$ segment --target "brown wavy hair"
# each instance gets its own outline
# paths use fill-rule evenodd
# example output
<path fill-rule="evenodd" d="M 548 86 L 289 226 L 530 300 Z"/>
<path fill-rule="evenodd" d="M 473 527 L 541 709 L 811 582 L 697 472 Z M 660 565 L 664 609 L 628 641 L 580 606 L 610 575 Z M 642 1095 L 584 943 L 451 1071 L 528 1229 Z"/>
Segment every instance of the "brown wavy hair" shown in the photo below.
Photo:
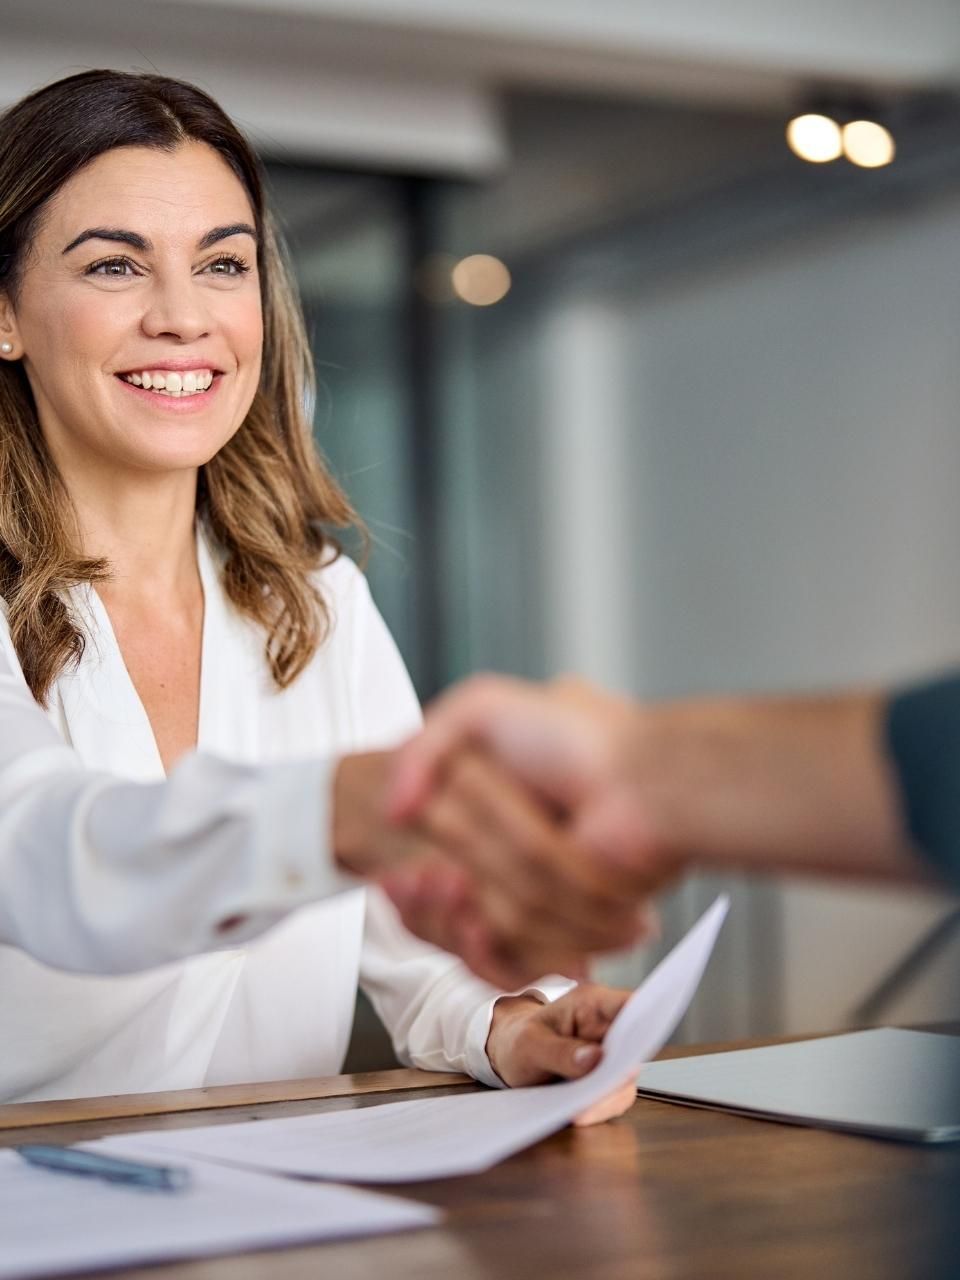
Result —
<path fill-rule="evenodd" d="M 351 505 L 322 462 L 313 443 L 308 407 L 314 400 L 314 373 L 301 311 L 278 234 L 266 202 L 262 167 L 246 139 L 209 95 L 187 83 L 157 75 L 95 70 L 65 78 L 29 95 L 0 116 L 0 291 L 15 304 L 29 252 L 47 203 L 72 176 L 99 155 L 118 147 L 151 147 L 170 152 L 187 140 L 207 143 L 229 164 L 249 195 L 258 229 L 264 336 L 261 380 L 250 409 L 236 434 L 200 472 L 197 513 L 224 552 L 223 584 L 235 608 L 264 627 L 266 658 L 276 686 L 287 687 L 304 668 L 323 639 L 331 619 L 310 575 L 343 550 L 334 530 L 360 526 Z M 109 563 L 81 556 L 73 510 L 63 481 L 44 442 L 32 393 L 21 362 L 0 361 L 0 597 L 6 600 L 13 643 L 34 697 L 43 705 L 60 671 L 81 658 L 86 638 L 62 595 L 69 587 L 107 578 Z"/>

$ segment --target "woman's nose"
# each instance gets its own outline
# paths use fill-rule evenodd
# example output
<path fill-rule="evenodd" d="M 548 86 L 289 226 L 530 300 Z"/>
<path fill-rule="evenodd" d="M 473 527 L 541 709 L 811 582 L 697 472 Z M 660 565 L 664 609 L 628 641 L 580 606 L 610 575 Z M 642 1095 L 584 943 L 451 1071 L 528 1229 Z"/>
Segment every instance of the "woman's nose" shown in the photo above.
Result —
<path fill-rule="evenodd" d="M 192 280 L 156 284 L 141 322 L 144 333 L 151 337 L 170 337 L 182 342 L 192 342 L 207 335 L 211 327 L 209 314 Z"/>

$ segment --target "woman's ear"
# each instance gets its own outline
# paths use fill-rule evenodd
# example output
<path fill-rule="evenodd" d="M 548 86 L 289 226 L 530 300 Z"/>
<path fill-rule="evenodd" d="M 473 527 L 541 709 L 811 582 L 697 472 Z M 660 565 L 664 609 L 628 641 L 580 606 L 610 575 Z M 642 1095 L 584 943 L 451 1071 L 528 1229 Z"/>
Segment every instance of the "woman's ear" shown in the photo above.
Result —
<path fill-rule="evenodd" d="M 19 338 L 19 331 L 12 303 L 7 295 L 0 293 L 0 358 L 10 360 L 19 359 L 23 353 Z"/>

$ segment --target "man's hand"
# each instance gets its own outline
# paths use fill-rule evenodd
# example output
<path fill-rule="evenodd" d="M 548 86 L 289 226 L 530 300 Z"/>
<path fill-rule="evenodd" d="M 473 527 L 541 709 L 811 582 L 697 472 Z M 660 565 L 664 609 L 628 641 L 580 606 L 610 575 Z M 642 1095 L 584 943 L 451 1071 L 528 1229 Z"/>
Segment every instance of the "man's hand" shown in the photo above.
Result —
<path fill-rule="evenodd" d="M 474 677 L 441 697 L 428 710 L 424 730 L 399 751 L 390 793 L 389 811 L 399 826 L 414 819 L 455 762 L 459 751 L 470 749 L 490 753 L 513 778 L 563 819 L 572 842 L 581 856 L 588 850 L 596 875 L 594 893 L 602 886 L 610 896 L 636 903 L 646 933 L 655 932 L 655 918 L 645 899 L 682 872 L 683 852 L 660 836 L 637 798 L 635 783 L 642 755 L 651 753 L 646 721 L 634 704 L 571 679 L 540 686 L 503 677 Z M 525 881 L 532 906 L 537 892 L 563 902 L 579 892 L 576 864 L 541 861 L 535 869 L 527 867 L 523 849 L 503 860 L 504 885 Z M 428 884 L 415 883 L 400 870 L 385 886 L 408 921 L 431 909 Z M 592 949 L 614 950 L 623 944 L 607 932 Z"/>
<path fill-rule="evenodd" d="M 566 816 L 576 844 L 590 848 L 597 865 L 639 899 L 656 891 L 690 866 L 806 872 L 917 881 L 924 875 L 906 837 L 896 784 L 883 745 L 884 697 L 869 693 L 818 698 L 722 699 L 643 705 L 616 698 L 575 681 L 542 686 L 483 676 L 452 690 L 429 709 L 425 729 L 400 754 L 390 802 L 391 814 L 401 821 L 415 814 L 458 751 L 468 744 L 490 751 L 518 780 Z"/>
<path fill-rule="evenodd" d="M 402 821 L 418 811 L 457 752 L 469 744 L 490 754 L 509 772 L 548 803 L 568 813 L 620 777 L 629 766 L 638 729 L 636 708 L 627 700 L 606 693 L 580 681 L 565 679 L 544 686 L 500 676 L 475 676 L 440 696 L 428 709 L 424 728 L 399 754 L 391 786 L 390 809 L 393 818 Z"/>
<path fill-rule="evenodd" d="M 428 941 L 460 956 L 476 973 L 496 985 L 511 990 L 546 973 L 559 972 L 576 978 L 584 973 L 587 958 L 594 950 L 632 945 L 648 930 L 646 917 L 620 883 L 598 867 L 574 841 L 561 822 L 496 763 L 472 749 L 464 749 L 423 800 L 417 817 L 401 828 L 387 820 L 386 795 L 393 759 L 388 751 L 347 757 L 338 766 L 334 787 L 333 841 L 335 858 L 346 870 L 380 881 L 394 900 L 407 927 Z M 559 882 L 567 892 L 553 892 Z"/>

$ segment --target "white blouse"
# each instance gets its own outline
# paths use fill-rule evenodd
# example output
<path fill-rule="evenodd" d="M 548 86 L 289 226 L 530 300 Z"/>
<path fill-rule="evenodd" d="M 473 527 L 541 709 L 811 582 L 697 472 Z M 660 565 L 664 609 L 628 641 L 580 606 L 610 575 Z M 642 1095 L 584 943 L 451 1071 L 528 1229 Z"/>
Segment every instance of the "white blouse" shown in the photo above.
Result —
<path fill-rule="evenodd" d="M 4 609 L 0 618 L 0 1100 L 11 1101 L 171 1089 L 337 1073 L 348 1045 L 358 979 L 388 1027 L 400 1058 L 426 1069 L 463 1070 L 490 1084 L 498 1083 L 483 1051 L 496 994 L 454 959 L 411 938 L 380 891 L 360 889 L 333 865 L 328 834 L 330 781 L 334 759 L 347 752 L 395 745 L 419 724 L 419 708 L 406 672 L 360 573 L 345 556 L 319 573 L 319 584 L 335 618 L 332 633 L 291 688 L 276 691 L 263 660 L 264 633 L 233 610 L 221 587 L 216 551 L 200 536 L 198 551 L 205 600 L 198 747 L 166 777 L 146 713 L 127 672 L 106 611 L 90 587 L 71 593 L 90 640 L 80 664 L 57 679 L 46 713 L 31 698 L 11 643 Z"/>

